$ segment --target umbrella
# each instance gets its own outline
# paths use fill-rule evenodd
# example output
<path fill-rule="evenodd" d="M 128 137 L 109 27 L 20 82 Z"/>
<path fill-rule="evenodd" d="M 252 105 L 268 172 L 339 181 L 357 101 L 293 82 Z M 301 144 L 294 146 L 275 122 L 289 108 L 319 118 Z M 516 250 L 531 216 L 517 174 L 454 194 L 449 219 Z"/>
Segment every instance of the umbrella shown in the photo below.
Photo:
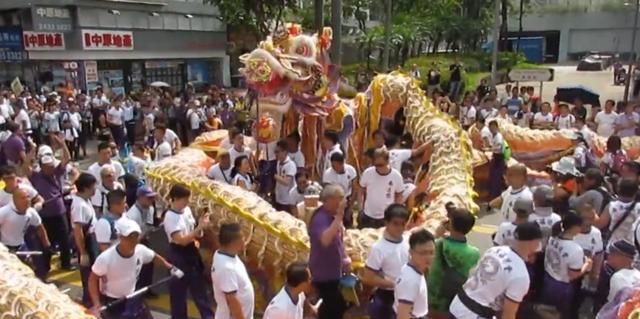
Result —
<path fill-rule="evenodd" d="M 573 103 L 576 98 L 580 98 L 584 104 L 595 106 L 600 106 L 600 102 L 599 99 L 600 95 L 589 88 L 579 85 L 574 86 L 562 86 L 557 88 L 556 98 L 561 102 Z"/>
<path fill-rule="evenodd" d="M 170 85 L 168 83 L 160 81 L 155 81 L 150 84 L 151 87 L 170 87 Z"/>

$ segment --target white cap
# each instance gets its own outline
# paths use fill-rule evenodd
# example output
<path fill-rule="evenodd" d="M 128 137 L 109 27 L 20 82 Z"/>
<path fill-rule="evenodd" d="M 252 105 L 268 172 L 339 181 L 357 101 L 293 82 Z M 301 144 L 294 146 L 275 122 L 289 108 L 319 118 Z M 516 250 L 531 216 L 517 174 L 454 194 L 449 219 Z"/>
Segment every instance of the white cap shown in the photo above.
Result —
<path fill-rule="evenodd" d="M 131 219 L 127 217 L 120 217 L 115 223 L 114 227 L 119 236 L 123 236 L 125 237 L 130 235 L 135 232 L 139 234 L 141 233 L 141 229 L 139 225 L 134 221 Z"/>
<path fill-rule="evenodd" d="M 40 158 L 40 164 L 43 165 L 52 165 L 55 163 L 55 159 L 53 156 L 47 155 L 45 155 Z"/>
<path fill-rule="evenodd" d="M 47 145 L 41 145 L 38 150 L 37 153 L 37 157 L 40 158 L 46 155 L 52 156 L 54 155 L 53 151 L 51 147 Z"/>

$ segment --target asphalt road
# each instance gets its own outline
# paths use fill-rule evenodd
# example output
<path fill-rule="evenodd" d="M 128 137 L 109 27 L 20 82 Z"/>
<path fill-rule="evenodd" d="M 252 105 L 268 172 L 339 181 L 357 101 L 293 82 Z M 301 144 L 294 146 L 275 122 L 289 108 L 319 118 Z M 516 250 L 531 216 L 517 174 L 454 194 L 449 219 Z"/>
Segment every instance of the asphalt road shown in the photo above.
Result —
<path fill-rule="evenodd" d="M 573 66 L 560 66 L 555 68 L 555 82 L 543 83 L 543 99 L 551 101 L 557 87 L 561 85 L 582 85 L 590 87 L 600 93 L 602 101 L 609 98 L 618 100 L 622 98 L 624 87 L 612 85 L 612 71 L 594 72 L 577 72 Z M 497 213 L 483 211 L 479 213 L 475 228 L 469 235 L 469 242 L 484 251 L 492 246 L 490 235 L 495 232 L 502 219 Z M 50 278 L 62 290 L 69 289 L 67 293 L 74 298 L 78 298 L 81 294 L 79 272 L 62 272 L 54 270 Z M 165 286 L 156 290 L 159 296 L 153 299 L 148 299 L 147 304 L 154 310 L 154 317 L 158 319 L 168 319 L 169 299 Z M 161 254 L 163 254 L 167 245 L 166 237 L 161 230 L 152 235 L 151 246 Z M 90 142 L 88 158 L 78 163 L 80 170 L 88 167 L 95 159 L 96 147 L 95 142 Z M 190 302 L 189 313 L 194 319 L 199 317 L 194 305 Z M 156 278 L 158 279 L 164 276 L 167 272 L 156 270 Z M 536 86 L 537 92 L 539 83 L 524 84 Z M 500 86 L 499 91 L 504 90 L 504 86 Z"/>

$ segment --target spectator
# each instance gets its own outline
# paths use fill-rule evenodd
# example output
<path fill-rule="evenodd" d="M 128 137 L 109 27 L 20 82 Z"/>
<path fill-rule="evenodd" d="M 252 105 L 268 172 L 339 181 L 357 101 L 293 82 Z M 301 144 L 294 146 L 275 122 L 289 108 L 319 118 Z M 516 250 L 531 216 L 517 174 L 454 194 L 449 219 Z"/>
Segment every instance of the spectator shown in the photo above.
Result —
<path fill-rule="evenodd" d="M 339 136 L 337 132 L 330 130 L 324 132 L 323 137 L 321 141 L 321 145 L 324 152 L 324 159 L 322 163 L 321 172 L 331 167 L 331 156 L 335 153 L 342 153 L 341 146 L 339 142 Z"/>
<path fill-rule="evenodd" d="M 492 154 L 490 166 L 489 191 L 490 198 L 495 198 L 501 195 L 503 191 L 506 187 L 503 176 L 507 167 L 505 155 L 505 142 L 503 136 L 499 131 L 498 122 L 495 120 L 491 120 L 488 125 L 491 135 L 486 137 L 488 144 L 486 150 L 491 151 Z M 497 202 L 496 205 L 501 206 Z"/>
<path fill-rule="evenodd" d="M 594 313 L 597 313 L 606 302 L 612 300 L 615 295 L 620 289 L 633 283 L 638 277 L 634 278 L 635 273 L 633 270 L 633 262 L 637 252 L 635 246 L 625 240 L 611 241 L 609 252 L 599 275 L 598 284 L 594 298 Z M 614 282 L 613 276 L 620 272 Z"/>
<path fill-rule="evenodd" d="M 331 166 L 323 174 L 322 180 L 326 183 L 339 185 L 343 188 L 347 202 L 345 214 L 345 219 L 344 223 L 346 228 L 351 228 L 353 220 L 353 216 L 351 209 L 354 198 L 354 186 L 356 186 L 357 177 L 357 173 L 354 167 L 345 163 L 344 155 L 341 153 L 334 153 L 331 157 Z"/>
<path fill-rule="evenodd" d="M 294 178 L 297 171 L 296 164 L 289 158 L 287 148 L 287 143 L 284 139 L 277 143 L 275 154 L 277 162 L 276 173 L 273 177 L 276 183 L 275 188 L 275 197 L 274 208 L 291 213 L 291 209 L 293 205 L 298 204 L 292 202 L 289 195 L 291 190 L 294 188 L 295 184 Z"/>
<path fill-rule="evenodd" d="M 604 110 L 597 113 L 594 119 L 596 126 L 596 131 L 598 135 L 608 138 L 615 133 L 615 124 L 618 114 L 614 110 L 615 105 L 615 101 L 611 100 L 607 100 L 605 103 Z"/>
<path fill-rule="evenodd" d="M 347 308 L 346 303 L 340 290 L 339 282 L 344 273 L 350 273 L 350 260 L 346 254 L 344 248 L 343 237 L 344 233 L 343 218 L 345 202 L 344 192 L 340 186 L 334 185 L 327 185 L 320 195 L 320 199 L 323 204 L 313 214 L 309 223 L 310 251 L 309 264 L 314 284 L 319 296 L 323 301 L 318 310 L 318 319 L 331 319 L 342 318 Z"/>
<path fill-rule="evenodd" d="M 211 179 L 222 183 L 231 184 L 232 180 L 231 175 L 233 167 L 231 166 L 231 162 L 229 152 L 225 149 L 220 149 L 217 153 L 217 162 L 208 169 L 207 177 Z"/>
<path fill-rule="evenodd" d="M 256 187 L 254 184 L 254 180 L 253 176 L 251 172 L 251 167 L 247 156 L 242 155 L 235 158 L 234 165 L 231 171 L 231 175 L 232 185 L 235 185 L 249 191 L 255 191 Z"/>
<path fill-rule="evenodd" d="M 533 200 L 528 198 L 519 198 L 514 201 L 511 209 L 515 214 L 515 219 L 512 221 L 508 221 L 502 222 L 499 226 L 496 234 L 494 235 L 493 242 L 495 246 L 512 246 L 515 242 L 516 238 L 514 237 L 516 226 L 523 224 L 528 223 L 531 215 L 534 209 Z"/>
<path fill-rule="evenodd" d="M 578 192 L 578 187 L 576 178 L 582 174 L 577 169 L 575 165 L 575 158 L 568 156 L 566 156 L 555 162 L 550 166 L 551 174 L 554 184 L 553 210 L 561 216 L 564 216 L 565 213 L 569 211 L 570 206 L 569 199 Z"/>
<path fill-rule="evenodd" d="M 430 318 L 438 319 L 443 318 L 448 318 L 448 308 L 456 293 L 461 289 L 471 270 L 477 263 L 480 257 L 479 249 L 467 242 L 467 235 L 472 229 L 475 223 L 475 217 L 469 211 L 448 205 L 447 210 L 448 221 L 444 224 L 449 235 L 436 241 L 434 260 L 427 276 L 428 291 L 429 293 Z"/>
<path fill-rule="evenodd" d="M 574 115 L 570 114 L 569 110 L 569 106 L 566 104 L 560 104 L 559 107 L 560 114 L 556 117 L 555 121 L 555 125 L 557 129 L 571 129 L 573 128 L 575 123 L 575 119 Z"/>
<path fill-rule="evenodd" d="M 392 203 L 401 203 L 404 182 L 400 173 L 389 165 L 389 152 L 385 149 L 376 149 L 374 152 L 373 166 L 366 169 L 362 174 L 360 180 L 360 184 L 362 191 L 360 203 L 363 203 L 363 208 L 358 225 L 361 228 L 381 228 L 384 224 L 384 209 Z"/>
<path fill-rule="evenodd" d="M 117 161 L 113 161 L 112 158 L 113 155 L 110 146 L 108 142 L 102 142 L 98 144 L 98 151 L 97 162 L 94 163 L 87 168 L 87 172 L 93 175 L 98 181 L 100 184 L 100 171 L 102 166 L 107 164 L 112 165 L 115 170 L 116 175 L 116 179 L 124 178 L 125 171 L 121 163 Z"/>
<path fill-rule="evenodd" d="M 637 181 L 622 179 L 618 185 L 617 199 L 610 202 L 601 215 L 594 220 L 594 225 L 602 230 L 606 234 L 605 236 L 608 240 L 606 251 L 610 251 L 611 244 L 619 240 L 626 240 L 631 243 L 633 239 L 633 224 L 640 216 L 640 212 L 637 205 L 636 196 L 638 189 Z"/>
<path fill-rule="evenodd" d="M 508 113 L 510 116 L 514 116 L 517 112 L 521 110 L 521 108 L 524 103 L 522 97 L 520 97 L 518 87 L 513 87 L 511 92 L 511 96 L 502 105 L 506 105 L 508 109 Z"/>
<path fill-rule="evenodd" d="M 533 119 L 533 123 L 532 128 L 537 129 L 554 129 L 554 119 L 553 121 L 554 116 L 551 112 L 551 106 L 547 101 L 541 104 L 540 112 L 536 113 Z"/>
<path fill-rule="evenodd" d="M 110 191 L 117 190 L 124 190 L 124 186 L 116 180 L 116 173 L 114 166 L 106 164 L 101 167 L 100 172 L 100 181 L 97 187 L 95 194 L 91 199 L 92 204 L 98 217 L 102 216 L 103 213 L 108 209 L 108 205 L 107 196 Z"/>
<path fill-rule="evenodd" d="M 166 128 L 162 125 L 156 125 L 154 132 L 154 143 L 152 149 L 154 155 L 153 157 L 155 161 L 160 161 L 166 158 L 172 156 L 173 152 L 172 148 L 169 142 L 167 142 L 165 138 L 166 132 Z"/>
<path fill-rule="evenodd" d="M 575 118 L 580 118 L 584 120 L 588 119 L 587 118 L 587 110 L 581 98 L 577 97 L 576 99 L 575 97 L 573 104 L 574 104 L 574 108 L 572 110 L 572 114 L 573 114 Z"/>
<path fill-rule="evenodd" d="M 600 163 L 600 167 L 602 174 L 606 176 L 619 175 L 621 171 L 623 163 L 629 160 L 626 153 L 622 148 L 622 142 L 620 137 L 615 135 L 609 137 L 606 144 L 606 151 L 602 158 Z"/>
<path fill-rule="evenodd" d="M 8 122 L 6 126 L 11 133 L 9 137 L 6 141 L 2 143 L 1 154 L 3 159 L 5 160 L 7 164 L 17 169 L 26 163 L 27 159 L 26 153 L 27 149 L 26 144 L 21 131 L 19 127 L 16 123 L 12 122 Z"/>
<path fill-rule="evenodd" d="M 288 155 L 293 161 L 296 165 L 297 169 L 305 168 L 305 159 L 304 154 L 300 151 L 299 147 L 301 139 L 299 133 L 296 131 L 289 135 L 286 139 L 288 147 Z"/>
<path fill-rule="evenodd" d="M 304 319 L 308 315 L 314 315 L 315 313 L 306 296 L 311 293 L 312 287 L 311 283 L 312 279 L 310 271 L 307 264 L 303 262 L 293 262 L 287 267 L 286 274 L 286 281 L 285 285 L 275 297 L 271 301 L 264 312 L 263 319 Z"/>
<path fill-rule="evenodd" d="M 427 96 L 431 97 L 433 95 L 434 91 L 440 88 L 440 83 L 441 79 L 440 72 L 438 66 L 436 62 L 432 62 L 431 66 L 427 74 Z"/>
<path fill-rule="evenodd" d="M 449 66 L 450 75 L 449 84 L 449 90 L 448 95 L 452 101 L 456 101 L 457 97 L 459 93 L 462 79 L 462 75 L 463 65 L 460 63 L 458 58 L 456 57 L 453 64 Z"/>
<path fill-rule="evenodd" d="M 633 105 L 629 103 L 624 106 L 624 112 L 617 115 L 614 125 L 615 127 L 615 134 L 619 137 L 630 137 L 636 135 L 636 130 L 640 122 L 640 115 L 634 112 Z"/>
<path fill-rule="evenodd" d="M 296 209 L 296 211 L 292 213 L 300 218 L 304 218 L 304 212 L 299 210 L 297 206 L 304 201 L 306 196 L 313 195 L 319 195 L 323 187 L 315 181 L 310 178 L 308 171 L 304 170 L 296 172 L 295 179 L 295 187 L 292 188 L 289 194 L 291 201 Z"/>

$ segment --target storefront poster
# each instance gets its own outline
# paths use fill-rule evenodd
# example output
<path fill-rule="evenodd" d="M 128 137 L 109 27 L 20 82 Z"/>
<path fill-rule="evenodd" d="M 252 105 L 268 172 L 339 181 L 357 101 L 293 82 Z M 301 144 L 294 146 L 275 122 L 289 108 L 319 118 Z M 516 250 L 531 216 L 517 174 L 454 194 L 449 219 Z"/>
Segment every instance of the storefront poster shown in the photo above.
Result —
<path fill-rule="evenodd" d="M 129 31 L 92 30 L 82 30 L 82 41 L 84 50 L 134 50 L 134 43 L 133 32 Z"/>
<path fill-rule="evenodd" d="M 64 50 L 65 48 L 64 34 L 59 32 L 40 32 L 24 31 L 23 34 L 24 48 L 28 51 L 45 51 L 60 50 Z"/>
<path fill-rule="evenodd" d="M 209 81 L 209 63 L 206 61 L 188 61 L 188 82 L 195 84 L 208 83 Z"/>
<path fill-rule="evenodd" d="M 59 7 L 54 7 L 32 6 L 32 18 L 34 31 L 66 32 L 72 31 L 72 24 L 71 11 L 69 8 Z"/>
<path fill-rule="evenodd" d="M 20 27 L 0 27 L 0 61 L 19 62 L 27 60 L 27 54 L 23 51 L 22 36 L 22 31 Z"/>
<path fill-rule="evenodd" d="M 114 95 L 125 95 L 124 79 L 123 70 L 100 70 L 98 72 L 99 78 L 103 88 L 105 92 L 110 92 Z"/>
<path fill-rule="evenodd" d="M 97 62 L 95 61 L 86 61 L 84 62 L 85 74 L 86 82 L 88 83 L 93 82 L 97 82 L 99 81 L 98 76 L 98 69 Z"/>

